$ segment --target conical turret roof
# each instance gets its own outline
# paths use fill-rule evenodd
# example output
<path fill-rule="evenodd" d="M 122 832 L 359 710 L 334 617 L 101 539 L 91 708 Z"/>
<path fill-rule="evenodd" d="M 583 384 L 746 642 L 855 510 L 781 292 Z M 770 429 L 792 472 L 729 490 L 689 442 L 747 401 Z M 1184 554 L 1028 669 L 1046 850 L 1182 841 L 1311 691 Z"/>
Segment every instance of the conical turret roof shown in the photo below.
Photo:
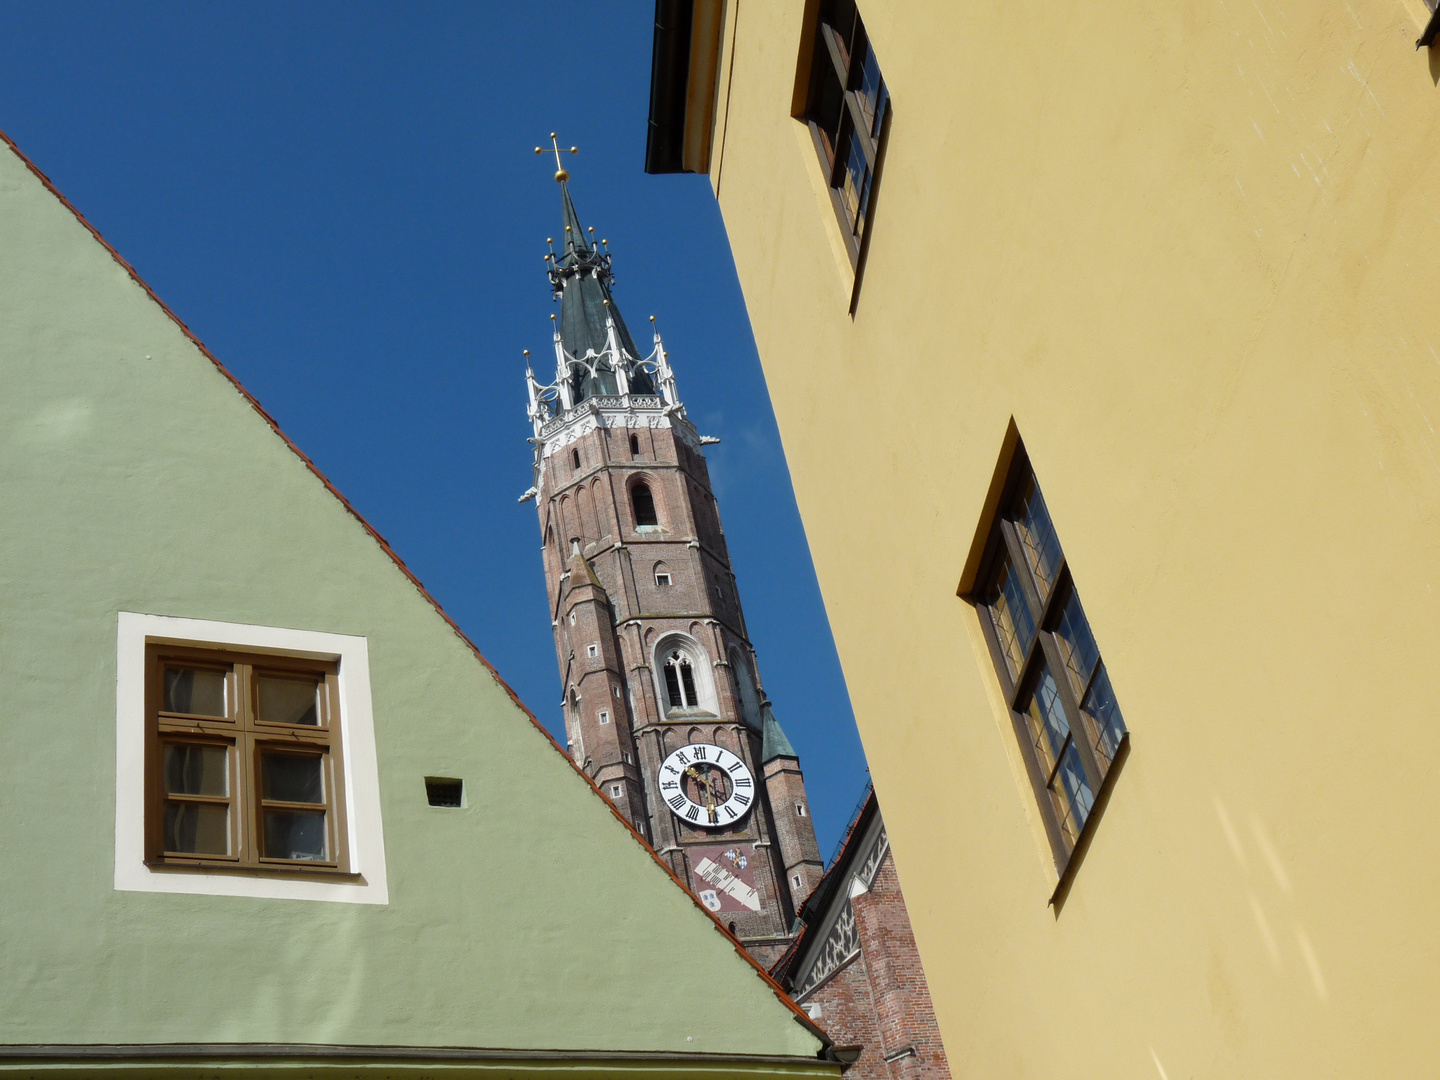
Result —
<path fill-rule="evenodd" d="M 762 765 L 776 758 L 783 757 L 798 758 L 798 755 L 784 733 L 769 704 L 763 706 L 762 719 L 762 746 L 761 761 Z"/>

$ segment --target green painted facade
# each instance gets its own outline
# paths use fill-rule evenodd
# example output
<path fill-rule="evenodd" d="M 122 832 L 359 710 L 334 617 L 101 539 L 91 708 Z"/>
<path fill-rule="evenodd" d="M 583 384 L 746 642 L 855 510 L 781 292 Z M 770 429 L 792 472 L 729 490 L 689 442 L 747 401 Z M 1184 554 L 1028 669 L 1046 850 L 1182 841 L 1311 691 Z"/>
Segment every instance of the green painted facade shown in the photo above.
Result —
<path fill-rule="evenodd" d="M 206 1052 L 214 1060 L 253 1060 L 252 1044 L 490 1048 L 518 1052 L 507 1058 L 441 1056 L 417 1063 L 350 1055 L 346 1072 L 510 1072 L 534 1067 L 574 1074 L 644 1072 L 839 1073 L 816 1057 L 824 1044 L 653 859 L 376 540 L 104 245 L 9 147 L 0 147 L 0 867 L 0 1068 L 26 1068 L 20 1045 L 242 1044 Z M 331 632 L 367 638 L 389 897 L 384 905 L 115 891 L 116 617 L 123 611 Z M 425 775 L 464 777 L 468 806 L 455 811 L 427 805 Z M 331 1058 L 268 1058 L 264 1072 L 304 1072 Z M 124 1065 L 124 1054 L 85 1067 Z"/>

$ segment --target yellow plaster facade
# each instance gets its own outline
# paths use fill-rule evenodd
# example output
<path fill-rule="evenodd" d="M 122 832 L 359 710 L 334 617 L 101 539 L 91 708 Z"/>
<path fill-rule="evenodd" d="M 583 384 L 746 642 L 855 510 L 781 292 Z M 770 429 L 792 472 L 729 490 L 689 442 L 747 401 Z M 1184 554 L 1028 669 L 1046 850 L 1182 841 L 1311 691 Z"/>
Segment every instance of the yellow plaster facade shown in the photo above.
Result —
<path fill-rule="evenodd" d="M 858 293 L 807 127 L 794 118 L 797 62 L 813 30 L 804 0 L 728 0 L 720 43 L 710 175 L 727 226 L 803 516 L 952 1066 L 957 1077 L 1432 1077 L 1440 1075 L 1440 929 L 1431 907 L 1440 885 L 1440 305 L 1440 62 L 1413 44 L 1428 14 L 1420 0 L 971 3 L 859 0 L 893 103 L 893 119 Z M 1024 440 L 1131 732 L 1131 748 L 1063 907 L 1048 905 L 1057 876 L 975 609 L 956 596 L 1011 420 Z"/>

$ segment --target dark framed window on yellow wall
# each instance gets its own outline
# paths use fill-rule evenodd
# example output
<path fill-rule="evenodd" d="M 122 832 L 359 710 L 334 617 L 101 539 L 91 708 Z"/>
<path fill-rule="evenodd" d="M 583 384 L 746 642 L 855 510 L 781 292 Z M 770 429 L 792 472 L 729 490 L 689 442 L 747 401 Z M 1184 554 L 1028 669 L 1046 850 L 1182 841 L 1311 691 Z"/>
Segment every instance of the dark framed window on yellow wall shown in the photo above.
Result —
<path fill-rule="evenodd" d="M 821 0 L 813 44 L 804 118 L 809 125 L 852 262 L 859 262 L 870 222 L 890 110 L 889 95 L 854 0 Z"/>
<path fill-rule="evenodd" d="M 297 657 L 151 644 L 146 648 L 146 860 L 150 865 L 271 872 L 347 873 L 348 865 L 337 664 Z"/>
<path fill-rule="evenodd" d="M 1059 872 L 1063 873 L 1093 818 L 1115 764 L 1127 747 L 1128 735 L 1103 658 L 1082 607 L 1079 592 L 1039 486 L 1023 447 L 1017 446 L 986 541 L 971 601 L 975 604 L 1040 807 Z"/>

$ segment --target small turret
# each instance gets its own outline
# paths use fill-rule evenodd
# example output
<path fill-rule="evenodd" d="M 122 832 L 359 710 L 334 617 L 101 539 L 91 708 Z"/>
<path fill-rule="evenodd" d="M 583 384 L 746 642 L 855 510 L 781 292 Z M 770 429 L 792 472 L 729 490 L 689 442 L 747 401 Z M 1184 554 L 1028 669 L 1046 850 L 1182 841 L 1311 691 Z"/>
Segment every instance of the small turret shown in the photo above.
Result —
<path fill-rule="evenodd" d="M 797 755 L 776 718 L 770 705 L 765 704 L 762 715 L 762 770 L 772 811 L 776 838 L 792 895 L 797 908 L 819 882 L 825 870 L 819 852 Z"/>

